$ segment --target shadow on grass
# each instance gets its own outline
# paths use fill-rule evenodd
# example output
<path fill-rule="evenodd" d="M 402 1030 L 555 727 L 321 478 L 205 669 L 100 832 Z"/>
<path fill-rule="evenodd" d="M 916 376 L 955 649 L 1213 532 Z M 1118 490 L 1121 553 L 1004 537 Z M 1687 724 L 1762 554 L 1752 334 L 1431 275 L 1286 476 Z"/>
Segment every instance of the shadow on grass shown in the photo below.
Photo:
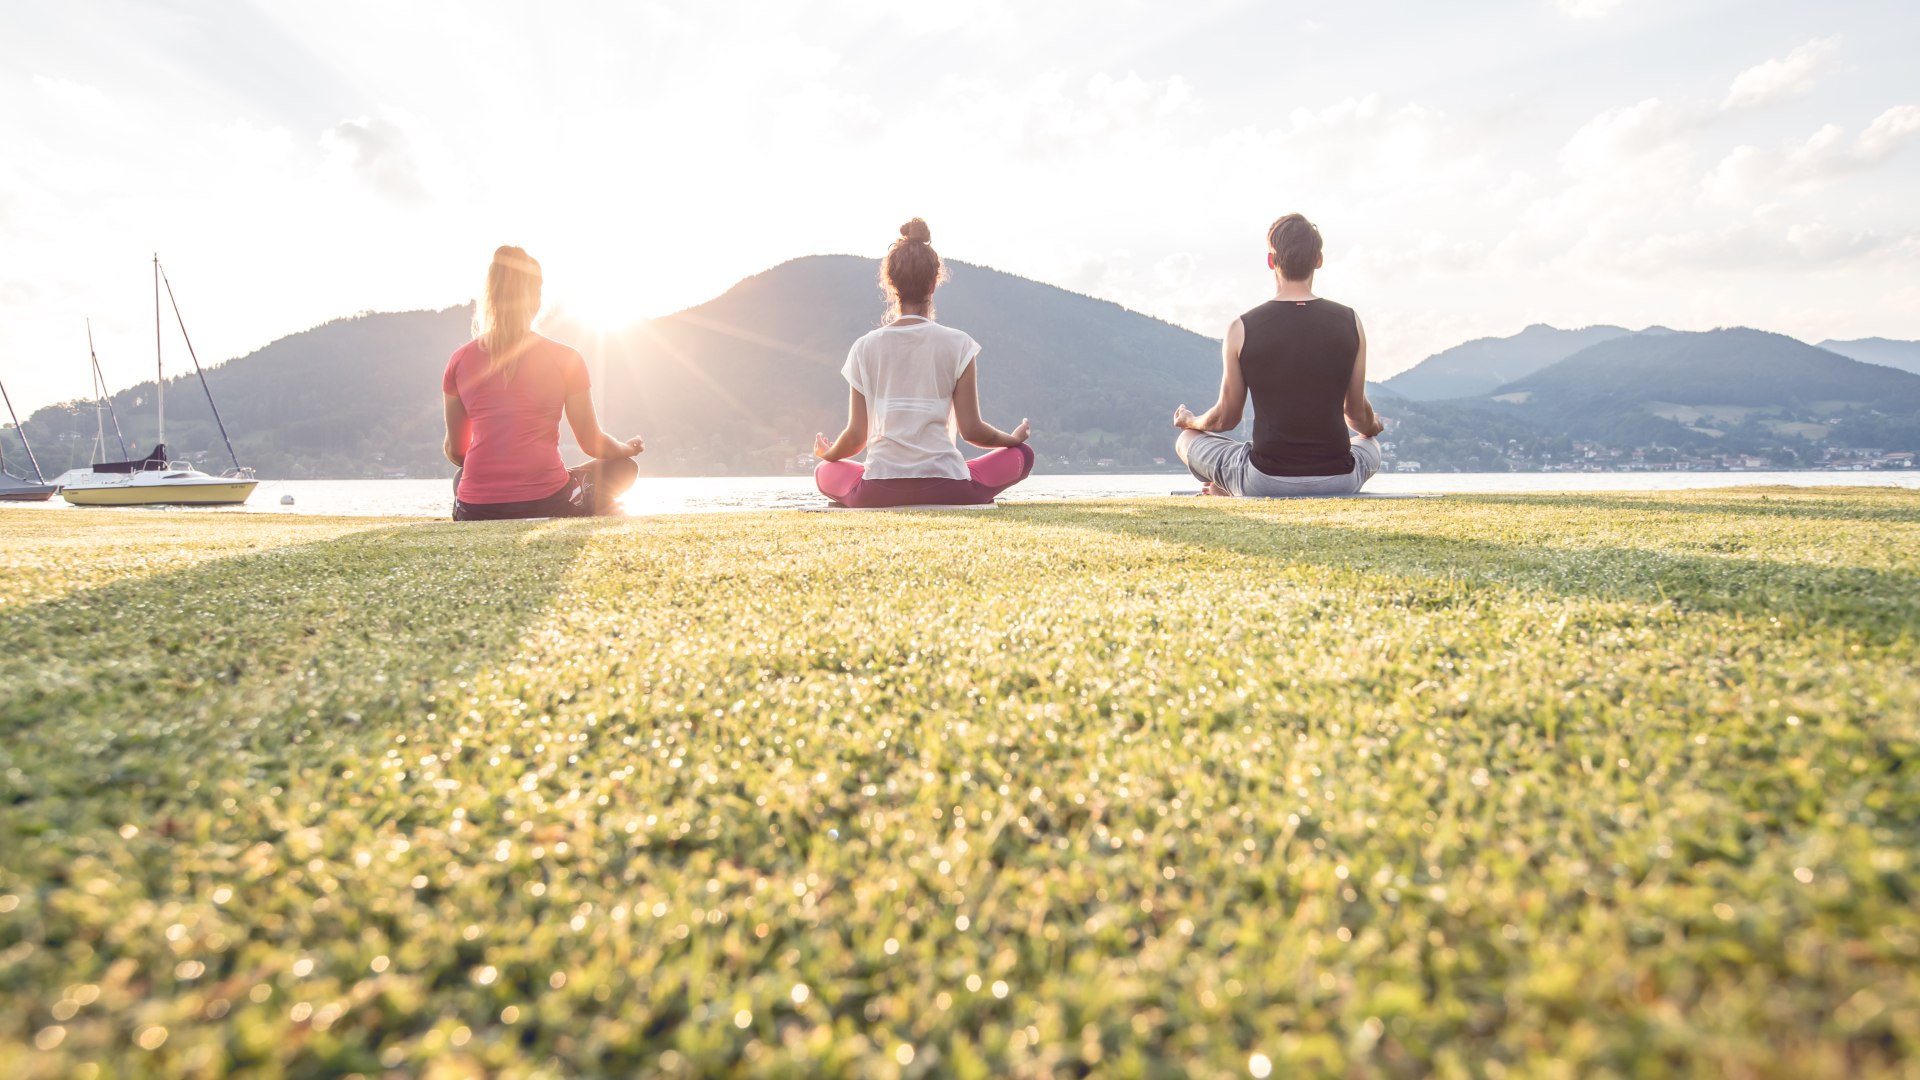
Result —
<path fill-rule="evenodd" d="M 428 711 L 467 674 L 507 659 L 532 623 L 546 612 L 593 533 L 612 523 L 601 520 L 389 526 L 316 542 L 251 552 L 80 591 L 0 616 L 0 805 L 121 788 L 131 794 L 177 795 L 209 775 L 282 767 L 315 732 L 348 737 L 365 719 Z"/>
<path fill-rule="evenodd" d="M 1276 568 L 1306 565 L 1601 599 L 1672 603 L 1676 608 L 1759 618 L 1794 618 L 1881 646 L 1912 643 L 1920 618 L 1920 576 L 1867 568 L 1808 565 L 1745 556 L 1718 557 L 1596 546 L 1558 546 L 1391 531 L 1365 526 L 1298 522 L 1264 514 L 1206 512 L 1202 507 L 1136 510 L 1122 507 L 1048 508 L 1032 515 L 1043 524 L 1118 533 L 1244 557 Z"/>

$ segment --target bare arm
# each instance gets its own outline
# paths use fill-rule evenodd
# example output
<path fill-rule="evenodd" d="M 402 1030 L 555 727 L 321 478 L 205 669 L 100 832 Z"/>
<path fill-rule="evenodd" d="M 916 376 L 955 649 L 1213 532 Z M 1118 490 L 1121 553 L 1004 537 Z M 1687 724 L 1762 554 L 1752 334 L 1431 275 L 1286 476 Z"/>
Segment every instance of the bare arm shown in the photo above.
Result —
<path fill-rule="evenodd" d="M 450 394 L 443 394 L 446 433 L 443 445 L 443 450 L 448 460 L 458 467 L 463 467 L 465 455 L 471 443 L 471 424 L 460 397 Z"/>
<path fill-rule="evenodd" d="M 976 364 L 970 360 L 956 383 L 952 400 L 952 413 L 957 431 L 969 444 L 984 448 L 1010 447 L 1026 443 L 1030 433 L 1030 425 L 1024 418 L 1012 433 L 1001 431 L 982 419 L 979 402 Z"/>
<path fill-rule="evenodd" d="M 596 459 L 632 458 L 644 450 L 644 441 L 638 437 L 623 441 L 615 438 L 601 428 L 590 392 L 585 390 L 568 396 L 565 401 L 565 414 L 576 440 L 584 452 Z"/>
<path fill-rule="evenodd" d="M 1376 415 L 1366 394 L 1367 343 L 1364 329 L 1356 314 L 1356 328 L 1359 334 L 1359 346 L 1351 380 L 1346 397 L 1344 412 L 1348 425 L 1362 436 L 1370 438 L 1377 436 L 1384 430 L 1384 425 Z"/>
<path fill-rule="evenodd" d="M 1195 417 L 1183 403 L 1176 410 L 1174 421 L 1175 427 L 1204 432 L 1227 432 L 1238 426 L 1243 417 L 1248 390 L 1240 364 L 1240 353 L 1244 343 L 1244 326 L 1237 318 L 1230 327 L 1223 341 L 1223 371 L 1221 387 L 1216 403 L 1205 412 Z"/>
<path fill-rule="evenodd" d="M 854 456 L 865 448 L 868 434 L 868 414 L 866 400 L 859 390 L 849 387 L 848 420 L 842 432 L 830 443 L 823 433 L 816 434 L 814 452 L 815 456 L 825 461 L 837 461 Z"/>

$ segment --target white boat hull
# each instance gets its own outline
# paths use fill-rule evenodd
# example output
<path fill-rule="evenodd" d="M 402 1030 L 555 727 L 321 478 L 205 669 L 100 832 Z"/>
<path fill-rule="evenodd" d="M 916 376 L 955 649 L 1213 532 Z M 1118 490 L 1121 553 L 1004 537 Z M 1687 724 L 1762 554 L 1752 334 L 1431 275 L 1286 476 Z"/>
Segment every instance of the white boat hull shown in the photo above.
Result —
<path fill-rule="evenodd" d="M 194 505 L 199 506 L 237 505 L 245 502 L 257 485 L 253 479 L 211 476 L 188 469 L 168 469 L 122 474 L 90 473 L 61 489 L 61 495 L 70 504 L 80 506 Z"/>

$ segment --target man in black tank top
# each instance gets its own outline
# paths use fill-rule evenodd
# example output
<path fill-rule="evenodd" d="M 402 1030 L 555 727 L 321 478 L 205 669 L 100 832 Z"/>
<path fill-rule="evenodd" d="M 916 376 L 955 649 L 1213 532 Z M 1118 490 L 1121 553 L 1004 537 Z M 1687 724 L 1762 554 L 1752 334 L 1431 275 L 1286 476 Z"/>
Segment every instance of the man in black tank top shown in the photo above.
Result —
<path fill-rule="evenodd" d="M 1268 233 L 1268 264 L 1276 278 L 1276 297 L 1244 314 L 1230 326 L 1223 345 L 1223 378 L 1218 402 L 1197 417 L 1182 404 L 1175 412 L 1176 451 L 1197 478 L 1207 482 L 1207 493 L 1246 496 L 1330 495 L 1354 493 L 1380 469 L 1381 455 L 1376 436 L 1384 429 L 1365 394 L 1366 350 L 1364 331 L 1353 309 L 1313 295 L 1314 272 L 1323 265 L 1321 236 L 1315 226 L 1297 213 L 1277 220 Z M 1254 405 L 1253 439 L 1245 444 L 1218 434 L 1239 426 L 1249 393 Z"/>

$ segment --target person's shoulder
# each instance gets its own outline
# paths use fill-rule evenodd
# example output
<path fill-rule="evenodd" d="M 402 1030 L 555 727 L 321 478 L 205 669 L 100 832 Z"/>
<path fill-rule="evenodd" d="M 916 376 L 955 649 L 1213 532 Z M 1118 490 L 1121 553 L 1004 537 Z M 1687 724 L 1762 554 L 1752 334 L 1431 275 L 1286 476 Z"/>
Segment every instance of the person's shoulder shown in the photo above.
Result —
<path fill-rule="evenodd" d="M 584 361 L 584 356 L 574 347 L 546 336 L 538 332 L 530 331 L 528 335 L 532 342 L 532 351 L 559 359 Z"/>
<path fill-rule="evenodd" d="M 849 356 L 865 355 L 891 340 L 890 328 L 886 326 L 874 327 L 854 340 L 849 349 Z"/>
<path fill-rule="evenodd" d="M 930 326 L 930 330 L 944 340 L 960 347 L 972 347 L 977 346 L 977 342 L 964 330 L 944 324 L 935 323 Z"/>
<path fill-rule="evenodd" d="M 1354 308 L 1323 297 L 1319 301 L 1330 311 L 1337 314 L 1341 314 L 1353 319 L 1357 314 Z"/>
<path fill-rule="evenodd" d="M 476 338 L 455 349 L 448 359 L 447 370 L 450 373 L 461 367 L 483 361 L 486 355 L 482 342 Z"/>

